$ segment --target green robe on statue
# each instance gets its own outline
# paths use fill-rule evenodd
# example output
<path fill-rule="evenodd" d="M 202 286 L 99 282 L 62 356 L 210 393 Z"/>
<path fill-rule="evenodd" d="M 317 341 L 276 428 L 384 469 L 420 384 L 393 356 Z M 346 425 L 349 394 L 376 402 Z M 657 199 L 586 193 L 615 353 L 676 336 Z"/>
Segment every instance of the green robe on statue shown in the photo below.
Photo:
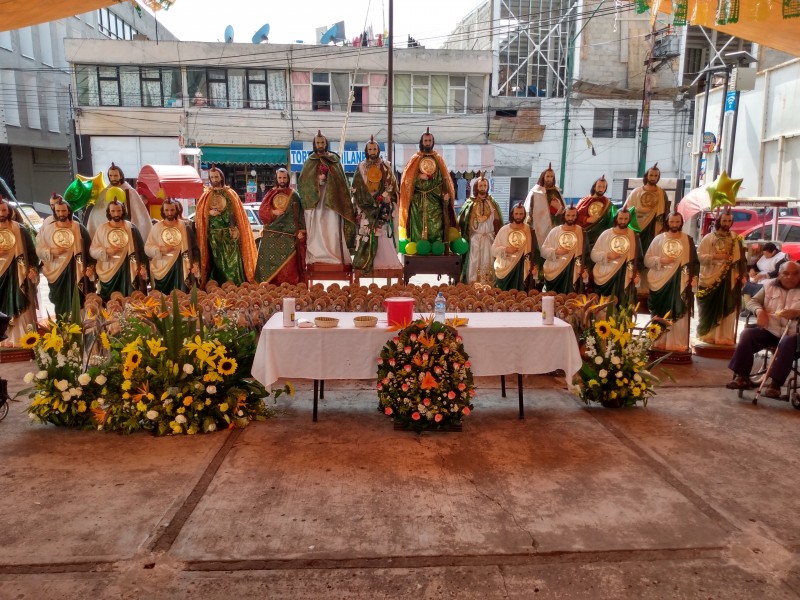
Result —
<path fill-rule="evenodd" d="M 245 280 L 239 242 L 233 239 L 230 228 L 235 226 L 231 217 L 230 200 L 226 204 L 225 209 L 217 216 L 209 215 L 208 243 L 213 260 L 210 266 L 209 279 L 221 284 L 227 281 L 231 281 L 237 285 L 241 285 Z"/>

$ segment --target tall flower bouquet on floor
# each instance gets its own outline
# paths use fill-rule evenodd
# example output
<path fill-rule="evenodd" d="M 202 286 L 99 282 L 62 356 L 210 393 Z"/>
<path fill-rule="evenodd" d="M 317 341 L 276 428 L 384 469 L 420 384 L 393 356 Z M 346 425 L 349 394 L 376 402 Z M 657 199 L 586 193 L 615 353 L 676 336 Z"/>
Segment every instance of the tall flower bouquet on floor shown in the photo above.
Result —
<path fill-rule="evenodd" d="M 82 326 L 64 324 L 70 335 L 81 336 L 86 350 L 80 375 L 75 369 L 69 373 L 30 374 L 30 378 L 42 392 L 37 392 L 29 411 L 34 418 L 55 424 L 77 426 L 75 422 L 65 422 L 63 414 L 76 412 L 82 416 L 79 426 L 129 433 L 140 430 L 149 430 L 157 434 L 193 434 L 248 424 L 252 419 L 264 419 L 268 413 L 264 400 L 269 394 L 259 383 L 248 379 L 256 344 L 254 332 L 237 326 L 238 314 L 221 300 L 210 320 L 197 313 L 195 302 L 182 310 L 175 294 L 168 309 L 166 301 L 149 298 L 141 302 L 129 302 L 123 312 L 115 317 L 104 312 L 98 315 L 88 315 Z M 77 390 L 76 409 L 54 397 L 50 389 L 63 387 L 61 376 L 67 379 L 67 394 Z M 63 361 L 81 363 L 81 343 L 73 341 L 72 356 L 66 356 Z M 285 392 L 291 393 L 291 385 L 274 392 L 276 397 Z M 41 353 L 46 347 L 44 339 L 37 351 L 37 362 Z M 85 399 L 86 406 L 78 404 L 81 397 Z M 55 357 L 56 364 L 63 360 Z"/>
<path fill-rule="evenodd" d="M 469 359 L 460 337 L 455 329 L 431 319 L 420 319 L 407 325 L 390 341 L 384 346 L 378 359 L 377 386 L 379 401 L 378 408 L 402 427 L 413 430 L 440 429 L 460 424 L 462 418 L 470 414 L 475 390 Z"/>
<path fill-rule="evenodd" d="M 596 310 L 590 313 L 587 327 L 584 331 L 584 361 L 579 374 L 580 382 L 577 386 L 577 393 L 585 403 L 598 402 L 604 406 L 615 407 L 632 406 L 641 401 L 645 406 L 649 397 L 655 395 L 655 386 L 659 381 L 651 371 L 665 356 L 649 363 L 649 352 L 653 343 L 669 327 L 669 322 L 662 319 L 653 319 L 642 328 L 636 327 L 636 310 L 629 305 L 618 308 L 615 312 L 609 310 L 605 318 L 598 318 Z"/>

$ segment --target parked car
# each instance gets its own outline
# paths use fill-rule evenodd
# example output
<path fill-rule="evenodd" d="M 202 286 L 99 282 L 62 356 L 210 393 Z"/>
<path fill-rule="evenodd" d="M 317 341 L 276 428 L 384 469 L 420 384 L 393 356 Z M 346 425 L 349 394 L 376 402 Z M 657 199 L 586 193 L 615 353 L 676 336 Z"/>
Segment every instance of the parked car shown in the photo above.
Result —
<path fill-rule="evenodd" d="M 780 217 L 778 221 L 777 236 L 773 235 L 773 220 L 750 228 L 742 233 L 748 254 L 752 253 L 752 250 L 757 249 L 767 241 L 772 241 L 793 260 L 800 260 L 800 217 Z"/>
<path fill-rule="evenodd" d="M 737 208 L 733 207 L 730 212 L 733 217 L 733 223 L 730 231 L 736 234 L 742 234 L 767 220 L 771 219 L 771 214 L 767 215 L 755 210 L 742 208 Z M 711 231 L 715 217 L 715 213 L 703 211 L 703 219 L 701 229 L 701 236 L 704 236 Z"/>

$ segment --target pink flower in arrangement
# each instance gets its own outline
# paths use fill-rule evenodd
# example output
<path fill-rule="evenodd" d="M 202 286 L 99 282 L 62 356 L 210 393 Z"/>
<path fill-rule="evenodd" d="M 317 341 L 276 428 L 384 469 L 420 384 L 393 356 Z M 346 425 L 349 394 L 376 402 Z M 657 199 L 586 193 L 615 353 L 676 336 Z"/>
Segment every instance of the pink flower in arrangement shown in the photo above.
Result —
<path fill-rule="evenodd" d="M 382 390 L 382 385 L 383 384 L 379 383 L 377 385 L 377 390 Z"/>
<path fill-rule="evenodd" d="M 392 359 L 389 359 L 389 365 L 391 366 L 395 366 L 396 364 L 396 362 L 394 358 L 390 358 Z"/>
<path fill-rule="evenodd" d="M 448 399 L 453 400 L 451 399 L 455 399 L 456 395 L 455 392 L 451 391 L 449 391 L 447 395 Z"/>
<path fill-rule="evenodd" d="M 476 392 L 473 388 L 469 393 L 470 397 L 475 397 L 476 393 Z"/>
<path fill-rule="evenodd" d="M 453 367 L 456 371 L 457 370 L 461 367 L 460 363 L 456 362 L 454 364 L 453 362 Z"/>
<path fill-rule="evenodd" d="M 425 406 L 429 406 L 431 402 L 429 398 L 424 398 L 423 403 Z"/>
<path fill-rule="evenodd" d="M 437 338 L 440 342 L 441 341 L 444 339 L 444 333 L 441 332 L 437 334 Z"/>
<path fill-rule="evenodd" d="M 420 417 L 420 413 L 415 411 L 415 412 L 412 413 L 411 418 L 416 421 L 420 420 L 421 416 Z"/>
<path fill-rule="evenodd" d="M 382 358 L 378 358 L 377 360 L 377 364 L 380 365 L 384 363 L 382 362 L 384 362 Z"/>
<path fill-rule="evenodd" d="M 405 383 L 403 383 L 401 387 L 402 391 L 407 392 L 409 388 L 409 385 Z"/>
<path fill-rule="evenodd" d="M 411 372 L 412 368 L 413 367 L 409 364 L 406 364 L 404 367 L 405 371 L 407 372 Z"/>
<path fill-rule="evenodd" d="M 427 361 L 429 358 L 429 357 L 428 353 L 423 353 L 422 358 L 423 361 Z"/>
<path fill-rule="evenodd" d="M 466 386 L 463 382 L 458 384 L 458 390 L 460 391 L 464 391 L 466 388 Z"/>
<path fill-rule="evenodd" d="M 470 361 L 466 361 L 464 364 L 465 369 L 466 368 L 470 368 L 471 367 L 471 363 Z"/>
<path fill-rule="evenodd" d="M 440 422 L 443 418 L 442 414 L 438 413 L 437 413 L 434 418 L 435 422 Z"/>
<path fill-rule="evenodd" d="M 393 409 L 390 407 L 386 407 L 384 412 L 385 412 L 386 415 L 392 415 L 393 413 Z"/>
<path fill-rule="evenodd" d="M 470 410 L 468 406 L 464 406 L 462 410 L 462 414 L 465 416 L 467 416 L 470 414 Z"/>
<path fill-rule="evenodd" d="M 392 340 L 394 343 L 398 343 L 400 340 L 401 339 L 397 336 L 396 336 L 392 338 Z"/>
<path fill-rule="evenodd" d="M 417 340 L 417 336 L 416 334 L 412 334 L 409 336 L 411 341 L 415 341 Z"/>
<path fill-rule="evenodd" d="M 450 351 L 449 347 L 445 347 L 447 346 L 443 347 L 443 353 L 447 355 Z"/>
<path fill-rule="evenodd" d="M 442 371 L 441 367 L 437 366 L 434 368 L 434 372 L 438 375 L 439 373 L 440 375 Z"/>
<path fill-rule="evenodd" d="M 457 336 L 456 338 L 456 342 L 461 344 L 462 340 L 461 336 Z"/>
<path fill-rule="evenodd" d="M 404 347 L 404 351 L 406 354 L 410 354 L 412 350 L 413 349 L 409 346 L 405 346 L 407 347 Z"/>

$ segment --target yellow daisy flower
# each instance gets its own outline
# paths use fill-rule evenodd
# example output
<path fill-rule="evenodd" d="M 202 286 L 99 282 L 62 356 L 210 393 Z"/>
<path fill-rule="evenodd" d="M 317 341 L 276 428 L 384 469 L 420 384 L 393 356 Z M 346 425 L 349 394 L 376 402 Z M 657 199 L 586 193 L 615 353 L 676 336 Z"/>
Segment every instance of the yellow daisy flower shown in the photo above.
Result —
<path fill-rule="evenodd" d="M 595 330 L 597 334 L 600 338 L 604 340 L 608 338 L 612 331 L 612 329 L 608 321 L 604 320 L 596 323 L 595 326 Z"/>
<path fill-rule="evenodd" d="M 660 336 L 661 332 L 661 327 L 657 324 L 652 324 L 647 327 L 647 335 L 649 339 L 654 340 Z"/>
<path fill-rule="evenodd" d="M 104 349 L 109 350 L 111 346 L 111 344 L 108 336 L 106 332 L 102 332 L 100 335 L 100 340 L 102 345 Z"/>
<path fill-rule="evenodd" d="M 220 358 L 217 367 L 217 371 L 222 375 L 230 375 L 234 373 L 238 365 L 235 359 L 231 358 Z"/>
<path fill-rule="evenodd" d="M 28 332 L 21 338 L 20 343 L 21 347 L 25 349 L 30 349 L 35 347 L 39 343 L 40 339 L 39 335 L 35 332 Z"/>

